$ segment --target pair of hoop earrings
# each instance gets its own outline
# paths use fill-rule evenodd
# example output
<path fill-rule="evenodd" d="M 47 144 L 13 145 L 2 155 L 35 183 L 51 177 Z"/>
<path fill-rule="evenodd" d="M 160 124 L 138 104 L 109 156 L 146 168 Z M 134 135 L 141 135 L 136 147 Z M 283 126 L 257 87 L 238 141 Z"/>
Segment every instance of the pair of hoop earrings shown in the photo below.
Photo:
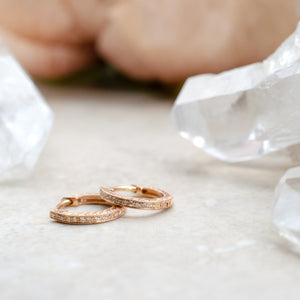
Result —
<path fill-rule="evenodd" d="M 127 207 L 138 209 L 151 210 L 165 209 L 170 208 L 173 204 L 173 197 L 168 193 L 162 190 L 153 188 L 135 185 L 128 186 L 120 186 L 108 188 L 102 187 L 99 194 L 90 194 L 78 195 L 70 197 L 64 197 L 54 210 L 50 211 L 50 218 L 51 218 L 58 222 L 68 224 L 94 224 L 108 222 L 119 218 L 124 215 Z M 107 209 L 94 212 L 72 212 L 65 209 L 66 207 L 83 205 L 86 204 L 101 204 L 111 206 Z M 127 196 L 117 193 L 121 191 L 129 191 L 136 194 L 136 196 Z"/>

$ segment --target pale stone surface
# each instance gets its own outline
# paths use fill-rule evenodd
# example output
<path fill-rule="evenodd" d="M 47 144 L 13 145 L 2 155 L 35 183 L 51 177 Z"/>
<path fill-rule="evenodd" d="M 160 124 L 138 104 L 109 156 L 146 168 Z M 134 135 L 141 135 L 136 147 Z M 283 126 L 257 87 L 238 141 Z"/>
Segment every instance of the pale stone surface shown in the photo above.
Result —
<path fill-rule="evenodd" d="M 169 124 L 168 117 L 172 103 L 154 96 L 106 91 L 57 90 L 41 89 L 56 114 L 56 121 L 51 135 L 31 178 L 26 180 L 0 186 L 0 299 L 11 299 L 49 300 L 58 299 L 204 299 L 215 300 L 224 299 L 243 300 L 248 299 L 299 300 L 300 259 L 278 244 L 277 234 L 272 225 L 271 212 L 273 190 L 285 170 L 292 166 L 281 157 L 271 155 L 255 162 L 231 165 L 224 164 L 204 154 L 181 139 Z M 108 186 L 127 183 L 147 184 L 159 187 L 173 194 L 175 198 L 175 206 L 168 211 L 151 213 L 147 211 L 129 210 L 125 216 L 115 221 L 104 224 L 88 226 L 70 226 L 51 222 L 48 211 L 55 206 L 62 196 L 85 192 L 97 192 L 100 185 Z"/>
<path fill-rule="evenodd" d="M 46 140 L 52 124 L 53 116 L 50 109 L 37 89 L 34 84 L 20 66 L 13 56 L 7 50 L 0 40 L 0 180 L 14 179 L 24 177 L 34 166 L 38 158 Z"/>
<path fill-rule="evenodd" d="M 216 75 L 210 74 L 199 75 L 189 78 L 186 82 L 177 98 L 173 111 L 174 120 L 181 136 L 189 140 L 196 146 L 201 148 L 208 153 L 224 161 L 233 162 L 253 159 L 272 152 L 300 143 L 300 103 L 299 99 L 300 91 L 300 22 L 295 32 L 269 57 L 261 63 L 257 63 L 228 71 Z"/>

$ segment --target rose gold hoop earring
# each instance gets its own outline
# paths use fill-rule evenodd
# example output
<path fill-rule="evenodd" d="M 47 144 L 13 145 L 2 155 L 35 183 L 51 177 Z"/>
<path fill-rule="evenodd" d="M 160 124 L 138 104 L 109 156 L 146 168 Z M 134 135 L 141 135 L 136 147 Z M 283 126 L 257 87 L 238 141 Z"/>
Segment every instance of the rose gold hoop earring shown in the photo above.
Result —
<path fill-rule="evenodd" d="M 102 223 L 114 220 L 119 218 L 124 215 L 126 209 L 123 207 L 111 204 L 111 203 L 105 200 L 98 194 L 86 194 L 84 195 L 80 195 L 69 197 L 64 197 L 54 210 L 50 211 L 50 218 L 51 218 L 58 222 L 68 224 L 93 224 Z M 100 204 L 112 206 L 104 210 L 93 212 L 72 212 L 65 209 L 66 207 L 71 206 L 76 206 L 83 205 L 86 204 Z"/>
<path fill-rule="evenodd" d="M 154 210 L 170 208 L 173 204 L 173 197 L 168 193 L 164 191 L 159 189 L 142 186 L 136 185 L 131 185 L 129 186 L 121 186 L 106 188 L 108 187 L 101 187 L 100 192 L 101 197 L 107 201 L 115 205 L 124 206 L 132 208 L 150 210 Z M 138 196 L 127 196 L 117 193 L 121 191 L 129 191 L 134 193 Z"/>

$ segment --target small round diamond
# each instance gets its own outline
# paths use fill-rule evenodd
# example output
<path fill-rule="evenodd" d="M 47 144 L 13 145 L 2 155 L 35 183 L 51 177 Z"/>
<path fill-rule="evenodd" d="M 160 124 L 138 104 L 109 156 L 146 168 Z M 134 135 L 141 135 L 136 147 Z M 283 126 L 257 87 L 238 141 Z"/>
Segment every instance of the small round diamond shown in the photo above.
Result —
<path fill-rule="evenodd" d="M 75 216 L 73 219 L 73 222 L 77 222 L 77 218 Z"/>
<path fill-rule="evenodd" d="M 71 218 L 69 217 L 67 217 L 67 221 L 70 222 L 71 222 Z"/>
<path fill-rule="evenodd" d="M 80 220 L 80 222 L 84 223 L 86 221 L 84 217 L 81 217 Z"/>
<path fill-rule="evenodd" d="M 92 222 L 92 218 L 90 216 L 89 218 L 88 216 L 87 221 L 91 223 Z"/>
<path fill-rule="evenodd" d="M 105 215 L 101 218 L 105 221 L 107 218 L 107 216 Z"/>
<path fill-rule="evenodd" d="M 140 207 L 140 203 L 136 202 L 135 205 L 138 209 Z"/>
<path fill-rule="evenodd" d="M 146 208 L 148 206 L 146 205 L 148 204 L 144 203 L 142 204 L 143 208 Z"/>
<path fill-rule="evenodd" d="M 112 215 L 110 213 L 108 217 L 110 220 L 112 217 Z"/>
<path fill-rule="evenodd" d="M 58 214 L 55 214 L 54 218 L 55 216 L 55 219 L 58 219 Z"/>
<path fill-rule="evenodd" d="M 115 217 L 119 217 L 117 216 L 119 215 L 117 211 L 114 215 Z"/>
<path fill-rule="evenodd" d="M 123 205 L 126 205 L 128 203 L 126 202 L 128 201 L 124 200 L 122 201 Z"/>
<path fill-rule="evenodd" d="M 100 218 L 98 217 L 96 217 L 94 218 L 96 222 L 99 222 L 100 220 Z"/>
<path fill-rule="evenodd" d="M 151 207 L 149 208 L 153 208 L 154 206 L 154 204 L 152 202 L 149 206 Z"/>
<path fill-rule="evenodd" d="M 61 221 L 64 221 L 64 217 L 62 216 L 60 217 Z"/>
<path fill-rule="evenodd" d="M 129 205 L 132 206 L 133 206 L 133 201 L 130 201 Z"/>
<path fill-rule="evenodd" d="M 120 210 L 119 213 L 120 217 L 122 214 L 122 210 Z"/>

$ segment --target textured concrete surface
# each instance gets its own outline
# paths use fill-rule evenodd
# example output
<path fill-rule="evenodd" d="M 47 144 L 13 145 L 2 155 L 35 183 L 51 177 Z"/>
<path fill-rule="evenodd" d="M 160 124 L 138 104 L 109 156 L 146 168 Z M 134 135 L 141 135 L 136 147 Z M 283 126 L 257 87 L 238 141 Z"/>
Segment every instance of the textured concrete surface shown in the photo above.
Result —
<path fill-rule="evenodd" d="M 153 95 L 97 90 L 66 89 L 43 87 L 42 91 L 56 114 L 56 121 L 50 137 L 37 166 L 30 179 L 0 185 L 0 299 L 233 299 L 299 299 L 300 287 L 300 257 L 290 252 L 280 241 L 271 223 L 272 194 L 277 181 L 291 164 L 283 157 L 275 155 L 252 162 L 232 165 L 227 165 L 209 157 L 179 137 L 170 125 L 169 116 L 171 101 Z M 103 224 L 86 226 L 73 226 L 54 223 L 49 218 L 49 210 L 54 207 L 64 195 L 98 191 L 100 185 L 109 186 L 129 183 L 148 184 L 167 190 L 175 196 L 175 206 L 168 211 L 158 212 L 141 211 L 128 209 L 126 216 L 116 221 Z M 79 210 L 97 209 L 83 205 Z"/>

